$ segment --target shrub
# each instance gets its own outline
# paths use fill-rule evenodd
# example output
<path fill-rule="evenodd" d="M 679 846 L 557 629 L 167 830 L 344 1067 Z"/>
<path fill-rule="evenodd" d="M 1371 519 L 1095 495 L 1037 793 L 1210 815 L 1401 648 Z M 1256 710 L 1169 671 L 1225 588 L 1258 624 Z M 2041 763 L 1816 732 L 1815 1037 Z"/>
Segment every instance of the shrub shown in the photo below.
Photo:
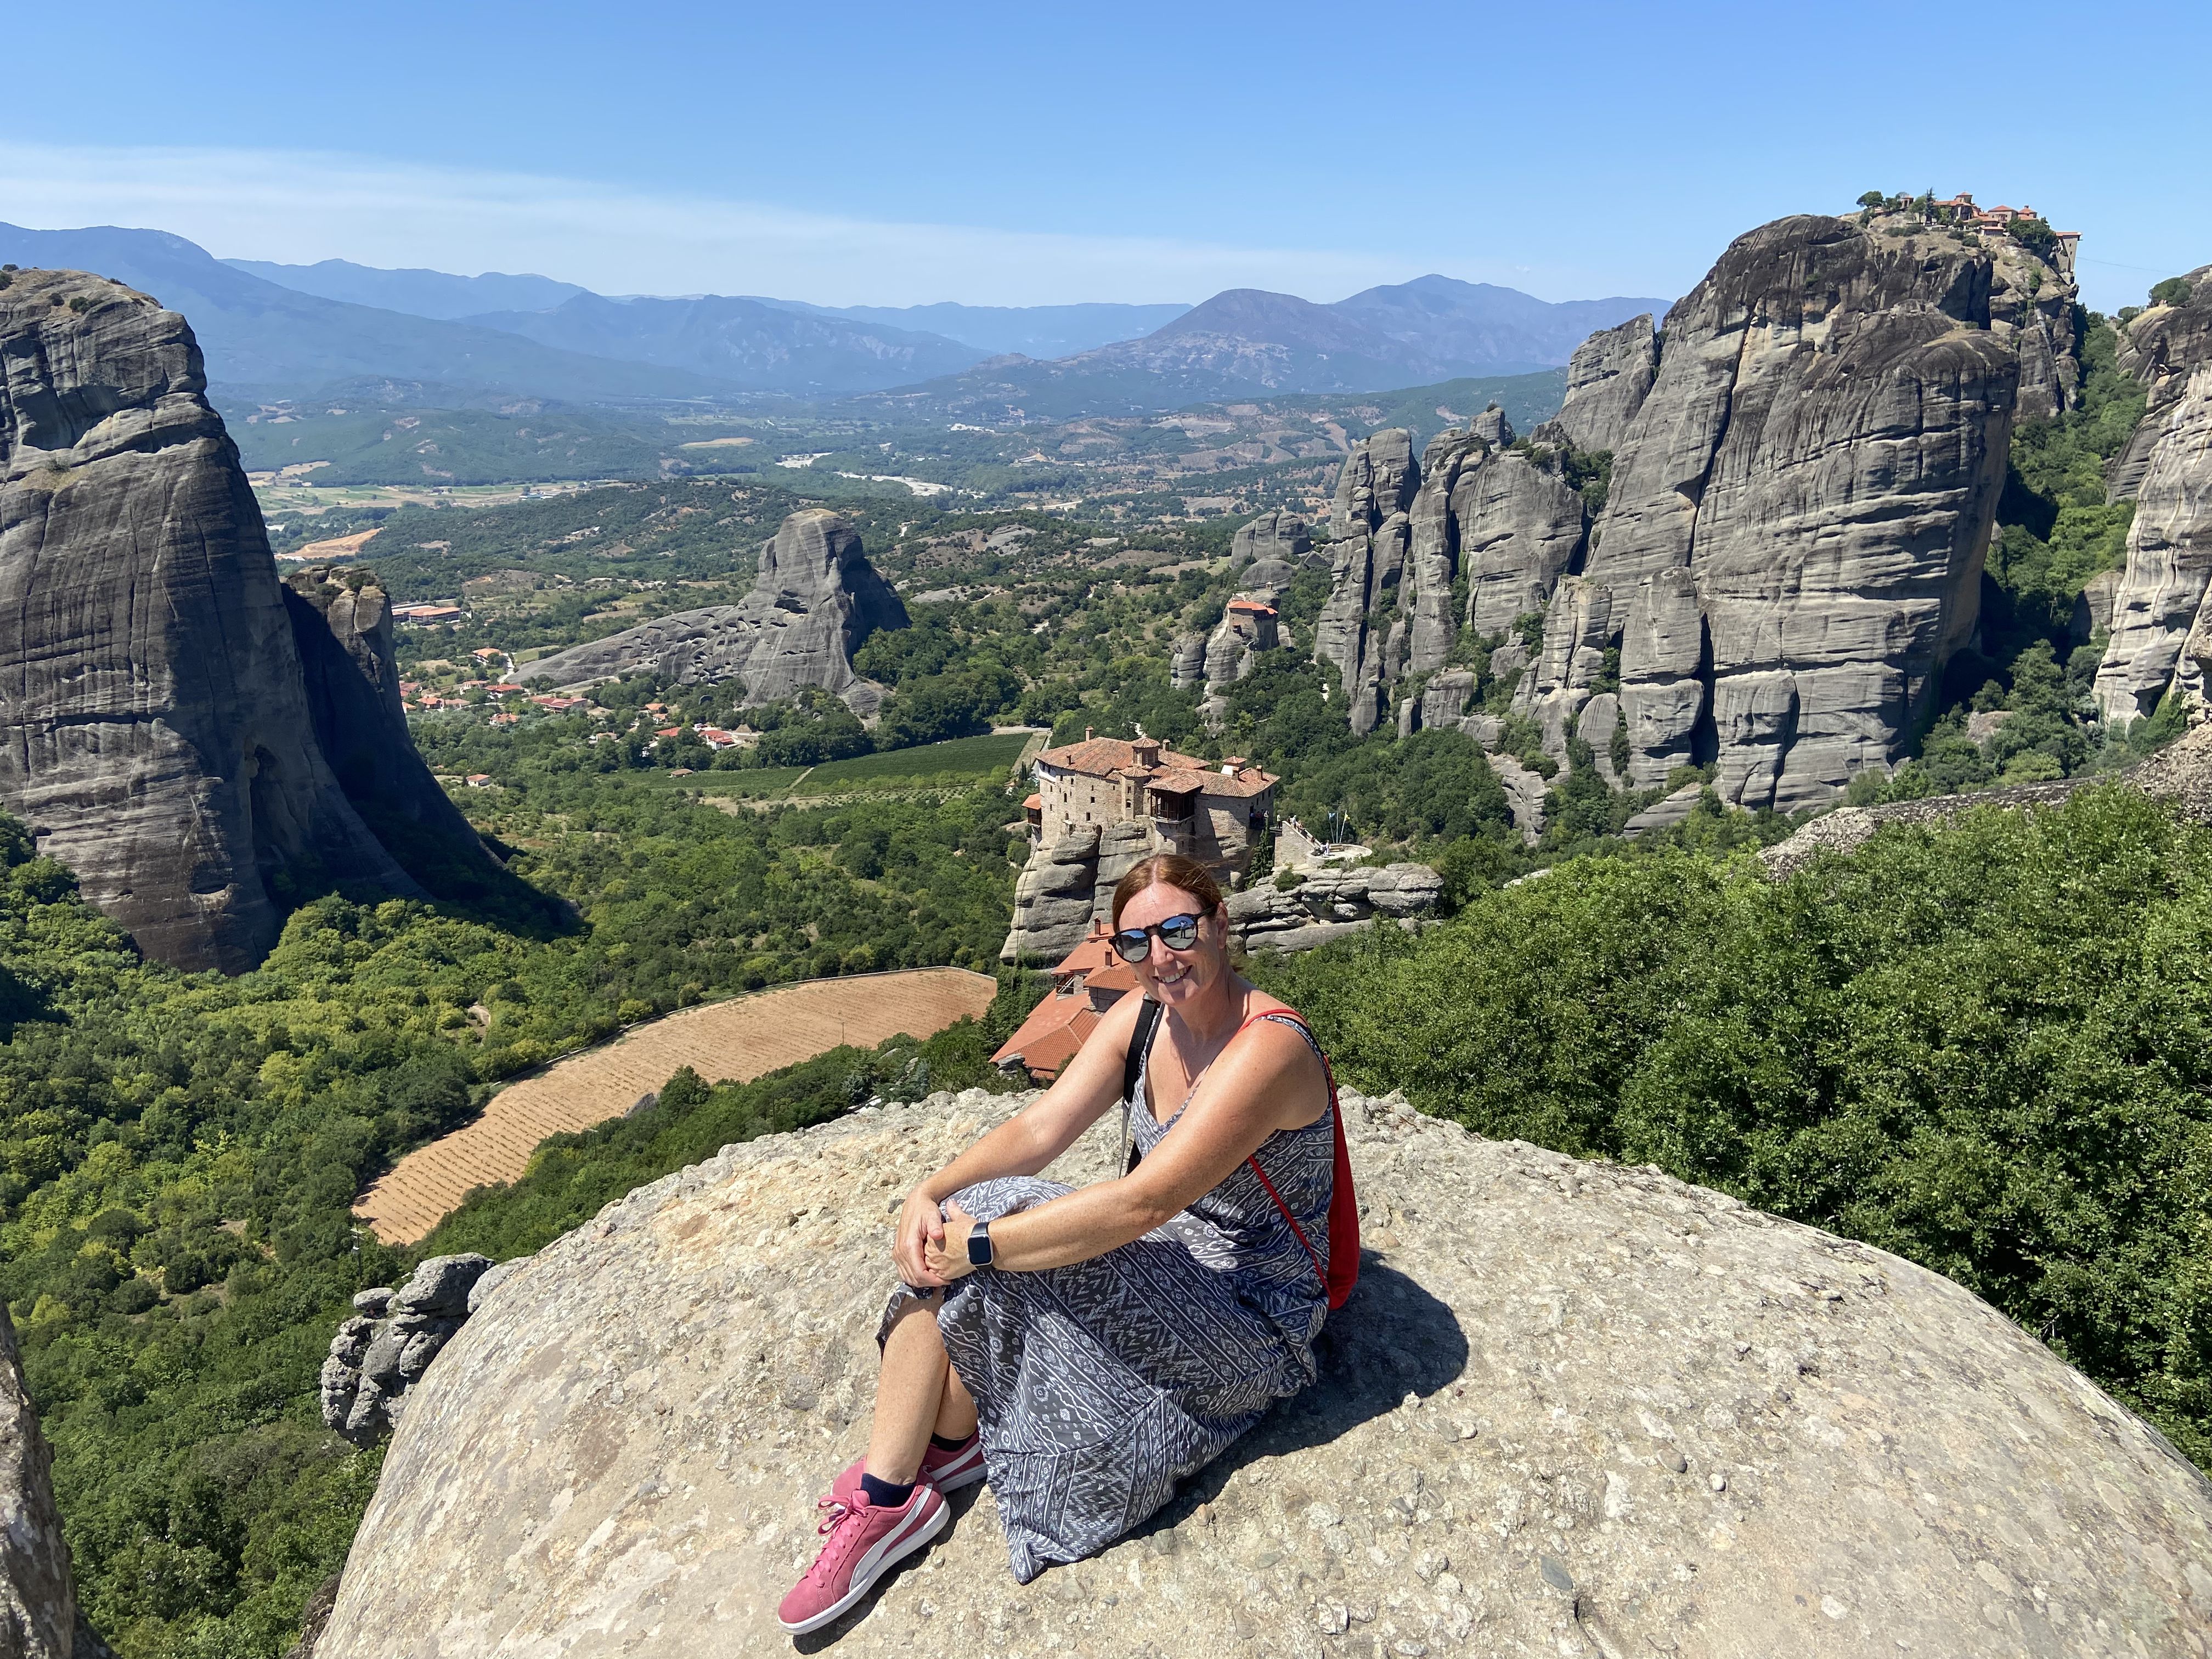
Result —
<path fill-rule="evenodd" d="M 1985 808 L 1943 828 L 1887 827 L 1863 848 L 1775 884 L 1745 866 L 1672 853 L 1572 861 L 1540 881 L 1469 896 L 1458 918 L 1412 938 L 1388 930 L 1261 972 L 1315 1023 L 1346 1079 L 1369 1089 L 1402 1088 L 1418 1106 L 1491 1136 L 1525 1138 L 1574 1154 L 1642 1163 L 1910 1257 L 1981 1294 L 2157 1423 L 2201 1464 L 2212 1464 L 2212 1284 L 2201 1269 L 2212 1220 L 2212 836 L 2130 791 L 2106 787 L 2033 814 Z"/>

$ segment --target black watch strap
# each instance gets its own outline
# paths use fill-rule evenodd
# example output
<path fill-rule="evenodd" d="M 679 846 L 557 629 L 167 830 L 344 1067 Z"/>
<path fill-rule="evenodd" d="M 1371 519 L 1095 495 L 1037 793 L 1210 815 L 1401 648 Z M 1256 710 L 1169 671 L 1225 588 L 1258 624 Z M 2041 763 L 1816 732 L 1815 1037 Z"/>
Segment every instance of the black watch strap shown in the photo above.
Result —
<path fill-rule="evenodd" d="M 968 1260 L 972 1267 L 991 1267 L 994 1258 L 994 1250 L 988 1231 L 989 1221 L 982 1221 L 976 1224 L 969 1233 L 967 1242 Z"/>

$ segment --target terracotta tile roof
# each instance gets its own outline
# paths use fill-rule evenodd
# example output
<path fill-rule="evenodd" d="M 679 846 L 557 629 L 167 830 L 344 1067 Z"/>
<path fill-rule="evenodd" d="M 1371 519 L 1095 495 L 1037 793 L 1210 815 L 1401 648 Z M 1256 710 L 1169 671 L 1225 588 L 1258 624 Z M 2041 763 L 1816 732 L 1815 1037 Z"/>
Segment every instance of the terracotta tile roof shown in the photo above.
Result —
<path fill-rule="evenodd" d="M 1229 611 L 1247 613 L 1255 615 L 1273 616 L 1279 614 L 1274 607 L 1255 601 L 1243 599 L 1236 599 L 1229 602 L 1225 608 Z"/>
<path fill-rule="evenodd" d="M 1109 1006 L 1138 985 L 1134 971 L 1115 955 L 1103 922 L 1050 971 L 1057 985 L 993 1057 L 994 1064 L 1006 1064 L 1018 1055 L 1024 1068 L 1035 1077 L 1048 1080 L 1057 1076 L 1099 1024 L 1101 1002 Z"/>
<path fill-rule="evenodd" d="M 1061 770 L 1076 772 L 1103 778 L 1115 775 L 1141 765 L 1133 743 L 1116 738 L 1093 738 L 1059 749 L 1044 750 L 1038 756 L 1038 763 Z M 1204 766 L 1204 763 L 1162 747 L 1159 751 L 1158 763 L 1169 766 Z"/>
<path fill-rule="evenodd" d="M 1242 769 L 1229 776 L 1205 760 L 1161 747 L 1157 765 L 1147 769 L 1139 761 L 1134 744 L 1126 740 L 1094 738 L 1059 749 L 1044 750 L 1038 757 L 1039 765 L 1103 779 L 1133 775 L 1154 780 L 1152 787 L 1162 787 L 1157 780 L 1163 776 L 1201 778 L 1206 793 L 1231 798 L 1254 796 L 1266 792 L 1278 781 L 1275 776 L 1256 769 Z"/>

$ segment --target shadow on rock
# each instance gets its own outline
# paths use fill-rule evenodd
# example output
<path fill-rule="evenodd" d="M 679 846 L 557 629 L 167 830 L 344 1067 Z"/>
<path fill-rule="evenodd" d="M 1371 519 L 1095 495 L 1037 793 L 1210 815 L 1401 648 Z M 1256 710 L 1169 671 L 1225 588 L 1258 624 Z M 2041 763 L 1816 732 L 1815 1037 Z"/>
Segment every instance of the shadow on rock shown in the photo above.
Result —
<path fill-rule="evenodd" d="M 1237 1471 L 1261 1458 L 1275 1457 L 1328 1444 L 1361 1424 L 1389 1413 L 1409 1395 L 1428 1397 L 1462 1376 L 1471 1352 L 1467 1337 L 1451 1308 L 1369 1249 L 1363 1252 L 1359 1285 L 1345 1307 L 1332 1314 L 1316 1346 L 1319 1378 L 1306 1392 L 1278 1406 L 1251 1431 L 1183 1484 L 1171 1501 L 1127 1536 L 1142 1539 L 1174 1531 L 1201 1505 L 1215 1499 Z"/>
<path fill-rule="evenodd" d="M 1470 1352 L 1468 1340 L 1453 1310 L 1370 1251 L 1364 1251 L 1359 1286 L 1344 1308 L 1331 1315 L 1316 1348 L 1320 1376 L 1312 1389 L 1272 1410 L 1254 1430 L 1184 1483 L 1169 1504 L 1125 1536 L 1140 1540 L 1171 1533 L 1200 1505 L 1215 1499 L 1235 1472 L 1255 1461 L 1326 1445 L 1358 1425 L 1392 1411 L 1410 1394 L 1425 1397 L 1441 1390 L 1462 1375 Z M 800 1653 L 817 1653 L 833 1645 L 867 1618 L 890 1585 L 930 1557 L 924 1550 L 915 1553 L 881 1580 L 873 1593 L 837 1622 L 793 1641 Z M 952 1528 L 963 1525 L 981 1488 L 975 1487 L 951 1495 Z"/>

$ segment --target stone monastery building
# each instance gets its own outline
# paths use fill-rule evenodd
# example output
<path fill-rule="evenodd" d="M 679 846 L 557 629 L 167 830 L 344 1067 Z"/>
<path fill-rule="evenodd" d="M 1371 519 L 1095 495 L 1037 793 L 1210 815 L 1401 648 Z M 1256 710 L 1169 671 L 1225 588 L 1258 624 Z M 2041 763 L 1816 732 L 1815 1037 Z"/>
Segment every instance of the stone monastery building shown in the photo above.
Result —
<path fill-rule="evenodd" d="M 1149 827 L 1152 852 L 1175 852 L 1194 859 L 1225 884 L 1249 872 L 1252 840 L 1272 821 L 1276 777 L 1235 756 L 1216 764 L 1166 749 L 1158 740 L 1100 738 L 1087 734 L 1085 741 L 1041 753 L 1036 763 L 1036 792 L 1024 803 L 1032 846 L 1052 847 L 1069 835 L 1134 822 Z"/>

